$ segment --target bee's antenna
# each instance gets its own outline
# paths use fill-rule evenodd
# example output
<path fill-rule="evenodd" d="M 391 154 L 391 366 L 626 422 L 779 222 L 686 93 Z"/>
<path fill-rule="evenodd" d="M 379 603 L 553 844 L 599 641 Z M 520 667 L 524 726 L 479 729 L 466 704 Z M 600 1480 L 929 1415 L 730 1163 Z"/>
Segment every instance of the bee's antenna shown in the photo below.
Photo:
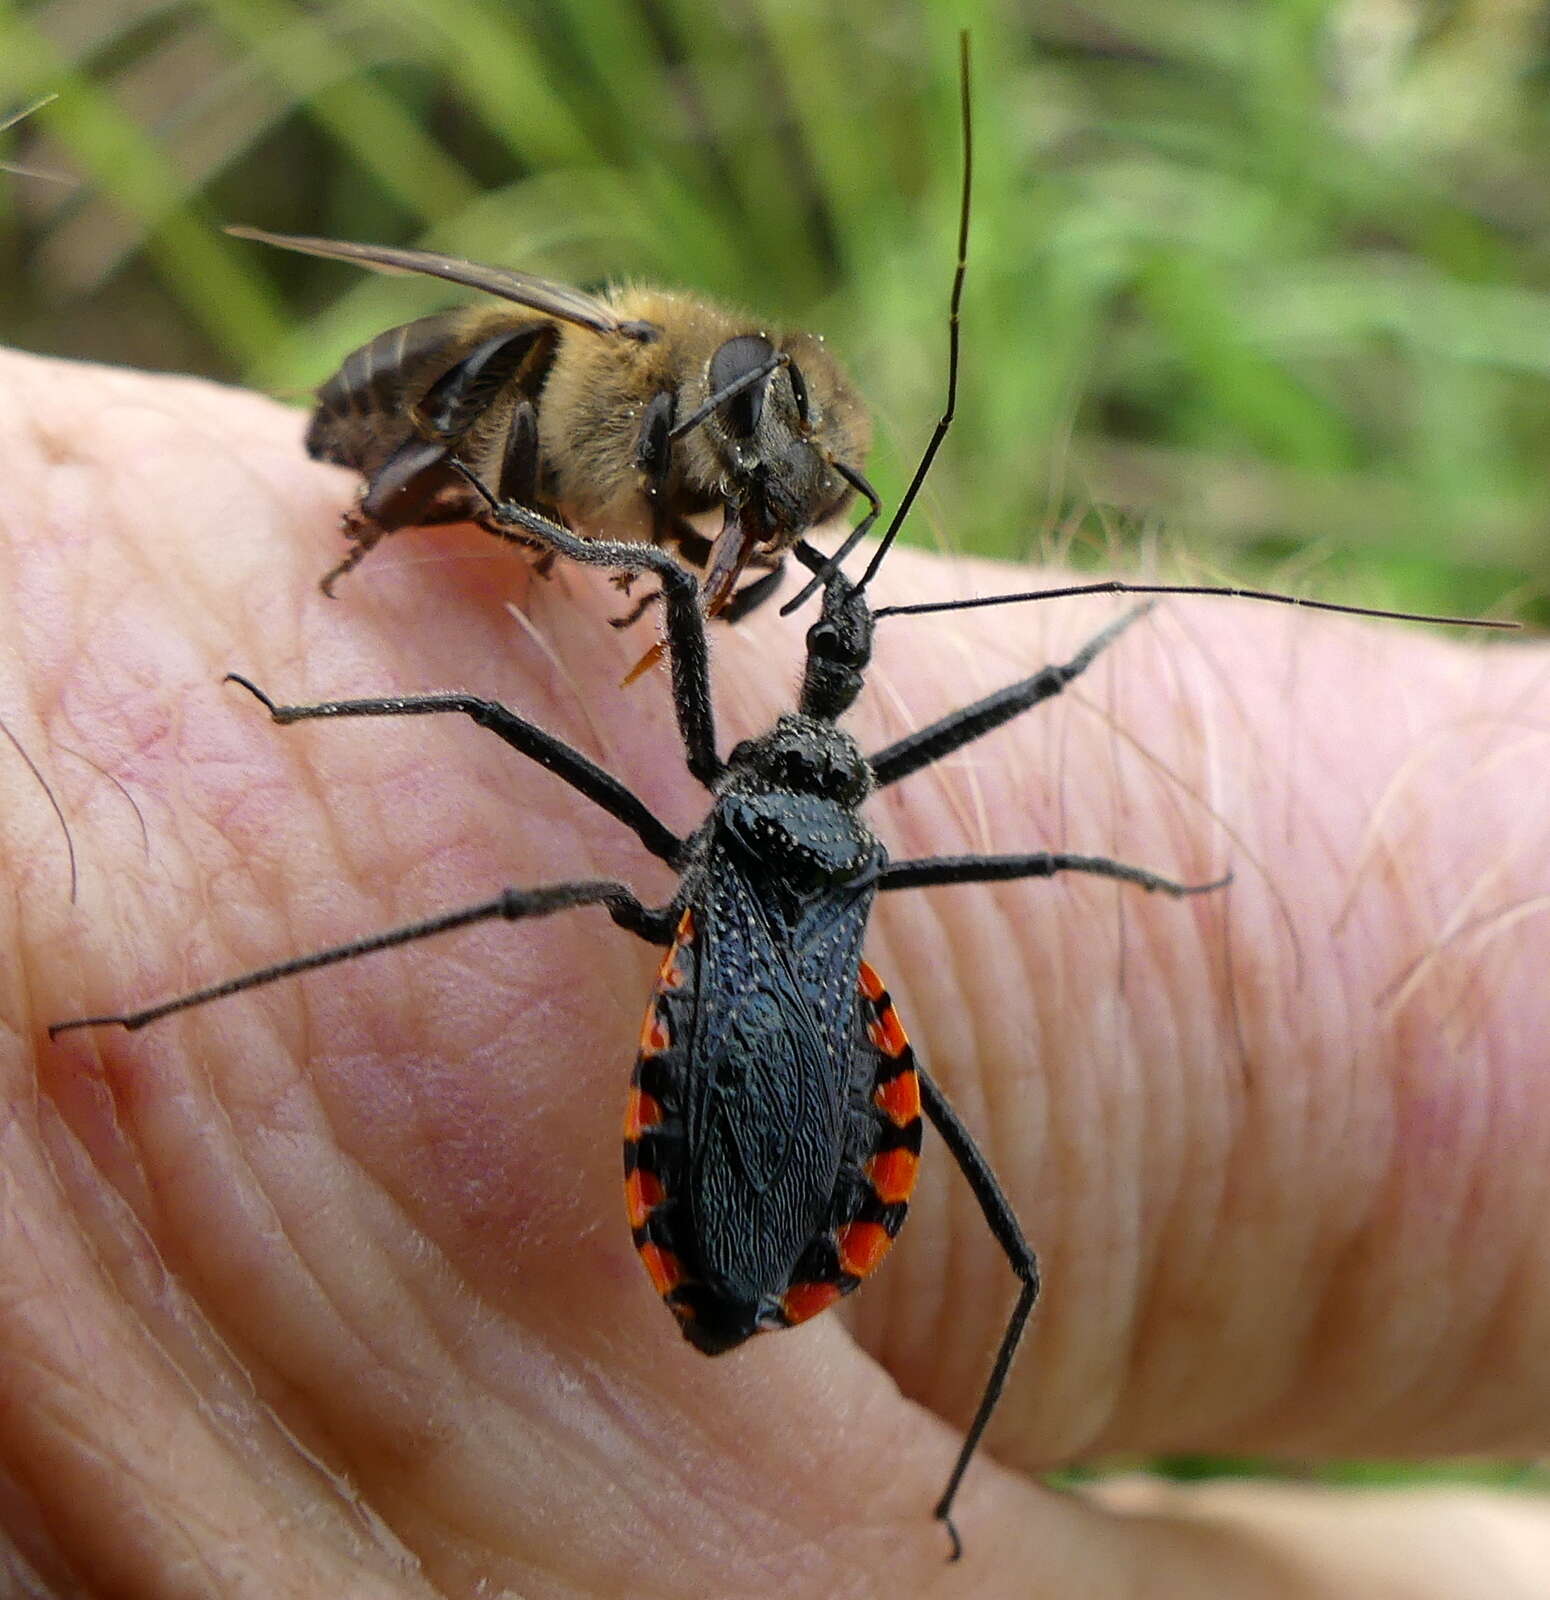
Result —
<path fill-rule="evenodd" d="M 667 436 L 670 441 L 675 441 L 699 425 L 710 415 L 729 400 L 767 379 L 778 369 L 789 364 L 791 358 L 787 352 L 775 352 L 769 358 L 712 393 L 693 413 L 673 425 Z"/>
<path fill-rule="evenodd" d="M 984 597 L 879 607 L 873 614 L 876 619 L 892 616 L 936 613 L 1050 599 L 1102 594 L 1130 594 L 1238 597 L 1348 615 L 1440 625 L 1510 631 L 1522 628 L 1520 622 L 1427 614 L 1310 599 L 1278 592 L 1232 586 L 1134 583 L 1122 580 L 1105 580 L 1082 584 Z"/>
<path fill-rule="evenodd" d="M 877 492 L 861 472 L 835 459 L 832 464 L 836 472 L 870 503 L 868 512 L 850 532 L 837 550 L 827 558 L 810 584 L 787 606 L 782 608 L 781 615 L 785 615 L 804 601 L 832 570 L 840 567 L 856 546 L 868 533 L 882 511 L 882 504 Z"/>
<path fill-rule="evenodd" d="M 961 300 L 966 271 L 972 188 L 972 128 L 970 38 L 967 28 L 959 34 L 960 100 L 963 156 L 957 258 L 950 299 L 947 403 L 905 492 L 869 564 L 852 593 L 859 596 L 874 577 L 908 515 L 955 415 L 959 365 Z M 874 510 L 794 599 L 781 606 L 781 616 L 788 615 L 807 600 L 828 578 L 868 528 L 876 513 L 874 496 Z M 836 463 L 836 468 L 850 481 L 848 473 Z"/>

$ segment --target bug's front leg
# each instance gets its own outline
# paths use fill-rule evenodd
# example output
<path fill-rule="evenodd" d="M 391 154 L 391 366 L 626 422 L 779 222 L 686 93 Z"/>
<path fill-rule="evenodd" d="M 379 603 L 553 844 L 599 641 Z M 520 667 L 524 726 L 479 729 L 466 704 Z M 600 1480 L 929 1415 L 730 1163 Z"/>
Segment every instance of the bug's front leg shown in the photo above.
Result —
<path fill-rule="evenodd" d="M 651 853 L 672 864 L 677 861 L 684 842 L 655 815 L 636 794 L 573 747 L 498 703 L 465 693 L 451 693 L 329 701 L 304 705 L 279 705 L 245 676 L 229 672 L 226 677 L 255 696 L 275 721 L 282 726 L 309 719 L 454 714 L 464 715 L 555 775 L 632 830 Z"/>
<path fill-rule="evenodd" d="M 1043 667 L 1039 672 L 980 699 L 899 740 L 870 758 L 877 786 L 885 787 L 947 756 L 1044 701 L 1058 695 L 1126 630 L 1152 609 L 1149 604 L 1128 611 L 1091 639 L 1068 663 Z"/>
<path fill-rule="evenodd" d="M 690 773 L 706 787 L 712 789 L 726 769 L 716 753 L 714 719 L 709 683 L 708 646 L 699 605 L 699 586 L 694 576 L 667 552 L 649 543 L 583 538 L 557 522 L 515 502 L 500 500 L 467 465 L 454 458 L 450 463 L 485 502 L 492 520 L 486 527 L 523 543 L 533 540 L 578 563 L 626 573 L 653 574 L 660 580 L 665 610 L 664 625 L 671 662 L 675 711 Z"/>

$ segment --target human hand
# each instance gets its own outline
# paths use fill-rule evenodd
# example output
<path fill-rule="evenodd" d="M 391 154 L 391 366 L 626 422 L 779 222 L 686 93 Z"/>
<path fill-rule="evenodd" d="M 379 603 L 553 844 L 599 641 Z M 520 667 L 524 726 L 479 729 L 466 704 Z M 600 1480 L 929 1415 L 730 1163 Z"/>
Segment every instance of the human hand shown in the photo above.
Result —
<path fill-rule="evenodd" d="M 581 746 L 683 830 L 707 805 L 683 769 L 663 677 L 617 687 L 645 641 L 604 627 L 620 598 L 598 575 L 563 568 L 547 584 L 475 529 L 399 535 L 324 601 L 348 478 L 303 460 L 296 414 L 206 385 L 5 356 L 0 518 L 7 605 L 0 716 L 52 786 L 74 839 L 80 889 L 72 904 L 59 825 L 19 755 L 0 746 L 7 896 L 0 1317 L 5 1558 L 47 1591 L 159 1596 L 650 1595 L 1540 1596 L 1550 1575 L 1550 1520 L 1540 1502 L 1461 1491 L 1359 1498 L 1252 1484 L 1198 1492 L 1132 1484 L 1057 1496 L 1032 1475 L 1079 1457 L 1189 1449 L 1300 1456 L 1543 1450 L 1550 1407 L 1550 1276 L 1540 1247 L 1550 1126 L 1540 1068 L 1549 1031 L 1542 758 L 1546 653 L 1210 601 L 1170 603 L 1134 629 L 1063 698 L 874 800 L 867 813 L 895 856 L 1050 847 L 1113 855 L 1194 882 L 1234 869 L 1229 892 L 1180 903 L 1080 879 L 888 895 L 867 942 L 920 1052 L 992 1160 L 1045 1267 L 1046 1295 L 957 1511 L 967 1554 L 955 1567 L 931 1515 L 1015 1291 L 961 1176 L 930 1134 L 912 1217 L 886 1267 L 839 1312 L 711 1362 L 684 1344 L 634 1259 L 619 1193 L 618 1120 L 656 955 L 593 911 L 451 935 L 208 1006 L 130 1036 L 110 1028 L 46 1043 L 49 1022 L 132 1005 L 526 884 L 617 875 L 660 902 L 672 880 L 623 829 L 460 718 L 277 728 L 221 675 L 238 669 L 283 702 L 462 687 L 507 703 Z M 886 622 L 855 730 L 867 750 L 1077 647 L 1115 612 L 1111 601 Z M 768 613 L 715 635 L 722 750 L 790 705 L 802 627 Z M 1019 586 L 1027 576 L 898 552 L 878 599 Z"/>

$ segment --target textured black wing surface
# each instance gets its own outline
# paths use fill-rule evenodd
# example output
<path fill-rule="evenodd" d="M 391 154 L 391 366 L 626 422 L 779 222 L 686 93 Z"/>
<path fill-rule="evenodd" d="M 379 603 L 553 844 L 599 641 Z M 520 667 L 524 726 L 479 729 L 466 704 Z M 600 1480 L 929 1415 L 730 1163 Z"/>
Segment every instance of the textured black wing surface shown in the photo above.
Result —
<path fill-rule="evenodd" d="M 698 972 L 684 1116 L 692 1159 L 688 1193 L 704 1273 L 742 1296 L 782 1290 L 805 1245 L 827 1225 L 847 1133 L 855 1060 L 853 1033 L 859 960 L 872 890 L 837 889 L 782 908 L 735 857 L 714 851 L 696 907 Z"/>

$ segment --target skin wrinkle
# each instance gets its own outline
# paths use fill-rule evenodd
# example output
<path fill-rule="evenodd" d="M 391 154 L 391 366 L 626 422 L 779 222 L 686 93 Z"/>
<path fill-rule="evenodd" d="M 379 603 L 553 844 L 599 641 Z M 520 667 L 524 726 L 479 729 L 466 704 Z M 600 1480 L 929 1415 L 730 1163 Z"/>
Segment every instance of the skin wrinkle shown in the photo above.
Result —
<path fill-rule="evenodd" d="M 1252 1088 L 1252 1083 L 1254 1083 L 1254 1078 L 1250 1077 L 1243 1081 L 1250 1088 Z M 1240 715 L 1247 715 L 1240 703 L 1240 707 L 1237 708 L 1240 709 Z M 1240 1147 L 1244 1145 L 1240 1138 Z M 1260 1174 L 1256 1174 L 1256 1178 L 1259 1178 Z"/>
<path fill-rule="evenodd" d="M 1207 1257 L 1197 1270 L 1197 1278 L 1212 1271 L 1209 1258 L 1210 1220 L 1215 1206 L 1188 1188 L 1186 1179 L 1192 1164 L 1189 1154 L 1170 1163 L 1174 1181 L 1161 1185 L 1156 1175 L 1161 1169 L 1161 1155 L 1151 1160 L 1143 1191 L 1153 1196 L 1153 1206 L 1163 1220 L 1150 1231 L 1152 1241 L 1140 1260 L 1129 1302 L 1144 1309 L 1131 1323 L 1126 1368 L 1139 1366 L 1145 1345 L 1145 1308 L 1164 1293 L 1164 1273 L 1185 1271 L 1179 1259 L 1197 1234 L 1201 1248 L 1188 1253 Z M 1181 846 L 1177 859 L 1194 864 L 1202 852 L 1189 841 L 1184 810 L 1185 799 L 1195 803 L 1191 810 L 1204 806 L 1209 815 L 1225 819 L 1225 813 L 1212 794 L 1213 782 L 1202 785 L 1175 771 L 1166 759 L 1127 731 L 1127 723 L 1111 718 L 1111 738 L 1116 749 L 1124 747 L 1143 759 L 1150 769 L 1170 779 L 1164 792 L 1173 826 Z M 1219 743 L 1210 724 L 1198 722 L 1188 700 L 1184 700 L 1172 734 L 1177 739 L 1190 732 L 1201 741 L 1209 774 L 1218 778 L 1223 768 L 1214 758 Z M 1171 1054 L 1153 1042 L 1147 1092 L 1140 1097 L 1144 1103 L 1159 1096 L 1155 1065 L 1159 1059 L 1187 1059 L 1177 1046 Z M 1142 950 L 1161 960 L 1170 940 L 1159 926 L 1148 941 L 1145 920 L 1136 918 Z M 1162 1103 L 1182 1103 L 1186 1117 L 1194 1115 L 1181 1078 L 1170 1081 Z M 1175 1290 L 1159 1302 L 1176 1318 L 1192 1297 Z M 1163 655 L 1163 673 L 1172 678 L 1176 671 L 1174 651 Z M 1191 1135 L 1182 1140 L 1182 1151 L 1197 1152 L 1201 1142 Z M 1205 871 L 1179 868 L 1180 875 L 1205 877 Z M 1226 1185 L 1225 1169 L 1215 1205 L 1219 1208 Z M 1230 901 L 1223 911 L 1223 924 L 1230 927 Z M 1137 1237 L 1149 1235 L 1137 1216 Z M 1153 1147 L 1165 1152 L 1167 1142 L 1152 1140 Z M 1193 631 L 1184 628 L 1185 636 L 1193 642 Z M 1200 1213 L 1199 1226 L 1189 1211 Z M 1160 1026 L 1167 1029 L 1169 1019 L 1164 1018 Z M 1128 902 L 1120 901 L 1122 913 Z"/>
<path fill-rule="evenodd" d="M 57 1374 L 58 1383 L 51 1388 L 45 1385 L 20 1386 L 27 1393 L 52 1394 L 57 1398 L 60 1390 L 70 1391 L 75 1374 L 90 1375 L 94 1370 L 93 1364 L 84 1358 L 84 1352 L 76 1350 L 79 1359 L 61 1363 L 51 1370 Z M 126 1427 L 121 1436 L 127 1440 L 137 1439 L 144 1427 L 144 1406 L 136 1406 L 131 1413 L 126 1413 L 126 1423 L 132 1414 L 135 1425 Z M 9 1343 L 10 1360 L 6 1366 L 7 1377 L 13 1384 L 18 1376 L 15 1366 L 17 1348 L 13 1338 Z M 73 1432 L 66 1413 L 59 1412 L 57 1403 L 50 1408 L 56 1413 L 56 1424 L 65 1431 L 59 1437 L 68 1437 Z M 94 1437 L 82 1435 L 81 1440 L 93 1457 L 102 1458 Z M 40 1360 L 57 1359 L 56 1347 L 52 1343 L 39 1347 Z M 117 1397 L 99 1391 L 95 1396 L 97 1404 L 110 1403 Z M 50 1257 L 38 1249 L 33 1258 L 40 1266 Z M 122 1465 L 125 1470 L 135 1472 L 127 1458 L 122 1458 Z M 11 1314 L 6 1320 L 14 1326 L 14 1303 L 8 1310 Z M 13 1245 L 16 1237 L 14 1228 L 6 1234 Z M 46 1300 L 37 1302 L 40 1311 L 52 1303 Z M 33 1400 L 31 1407 L 35 1414 L 39 1408 L 39 1402 Z"/>
<path fill-rule="evenodd" d="M 175 1375 L 200 1372 L 206 1386 L 217 1386 L 213 1397 L 199 1399 L 199 1410 L 228 1446 L 252 1462 L 260 1460 L 258 1444 L 247 1437 L 258 1408 L 265 1427 L 280 1427 L 279 1419 L 259 1398 L 253 1377 L 169 1274 L 148 1237 L 134 1223 L 132 1213 L 100 1179 L 94 1196 L 86 1197 L 92 1167 L 62 1125 L 52 1143 L 56 1174 L 69 1170 L 78 1213 L 95 1199 L 98 1209 L 114 1215 L 92 1231 L 92 1243 L 100 1267 L 119 1286 L 124 1298 L 141 1306 L 145 1329 L 167 1371 Z M 321 1473 L 331 1485 L 339 1482 L 310 1451 L 301 1467 L 307 1487 L 315 1487 Z M 383 1530 L 372 1530 L 356 1503 L 347 1515 L 364 1529 L 379 1548 L 383 1545 Z M 286 1474 L 293 1499 L 303 1491 L 294 1468 Z M 294 1450 L 302 1451 L 301 1443 L 289 1429 L 284 1431 Z M 315 1528 L 320 1520 L 317 1509 L 305 1513 Z M 199 1396 L 200 1388 L 190 1382 L 190 1392 Z"/>
<path fill-rule="evenodd" d="M 808 1584 L 803 1570 L 823 1555 L 821 1544 L 782 1503 L 746 1495 L 746 1488 L 715 1469 L 716 1460 L 725 1460 L 735 1439 L 712 1411 L 695 1450 L 655 1454 L 641 1469 L 655 1475 L 670 1472 L 680 1495 L 699 1503 L 702 1514 L 728 1529 L 722 1548 L 756 1551 L 761 1544 L 780 1555 L 747 1557 L 743 1593 L 767 1592 L 771 1583 L 796 1592 L 824 1593 L 825 1572 L 814 1570 Z M 818 1413 L 823 1419 L 821 1437 L 855 1431 L 873 1432 L 866 1414 L 888 1408 L 890 1415 L 877 1421 L 893 1438 L 875 1454 L 876 1466 L 866 1487 L 868 1499 L 888 1495 L 899 1455 L 918 1448 L 918 1431 L 898 1419 L 884 1380 L 867 1384 L 872 1398 L 857 1401 L 854 1386 L 829 1383 Z M 621 1403 L 620 1384 L 598 1362 L 583 1363 L 579 1376 L 590 1393 L 605 1398 L 605 1413 L 625 1417 L 632 1408 Z M 828 1474 L 816 1450 L 811 1472 L 797 1485 L 797 1495 L 811 1507 L 807 1514 L 811 1526 L 822 1527 Z M 820 1324 L 797 1335 L 805 1343 L 834 1340 L 835 1331 Z M 642 1559 L 642 1568 L 664 1565 L 669 1550 L 659 1535 L 649 1561 Z M 663 1593 L 676 1596 L 687 1591 L 669 1580 L 669 1570 L 663 1572 Z M 654 1429 L 638 1426 L 631 1430 L 637 1437 L 651 1438 Z M 813 1435 L 806 1419 L 794 1419 L 797 1430 Z M 868 1537 L 886 1537 L 885 1524 L 874 1529 Z M 750 1522 L 762 1529 L 758 1538 L 749 1535 Z M 636 1404 L 648 1398 L 636 1384 Z M 900 1522 L 910 1513 L 901 1505 L 898 1514 Z M 649 1527 L 649 1512 L 638 1520 Z M 598 1452 L 606 1460 L 607 1446 Z"/>
<path fill-rule="evenodd" d="M 1534 843 L 1528 836 L 1528 819 L 1517 817 L 1511 819 L 1511 832 L 1497 835 L 1498 851 L 1491 861 L 1481 866 L 1473 885 L 1448 909 L 1443 927 L 1433 936 L 1422 953 L 1385 987 L 1383 998 L 1392 1011 L 1397 1011 L 1426 977 L 1433 976 L 1456 939 L 1491 920 L 1475 912 L 1475 901 L 1502 881 L 1512 882 L 1506 871 L 1521 855 L 1534 852 Z M 1525 751 L 1545 742 L 1542 734 L 1525 739 L 1503 747 L 1483 763 L 1476 762 L 1459 780 L 1460 786 L 1469 779 L 1483 780 L 1495 766 L 1505 765 Z"/>
<path fill-rule="evenodd" d="M 362 1318 L 349 1316 L 335 1294 L 330 1294 L 317 1273 L 307 1266 L 306 1255 L 297 1245 L 294 1231 L 286 1227 L 272 1207 L 273 1196 L 260 1179 L 251 1162 L 242 1161 L 258 1191 L 264 1195 L 271 1213 L 280 1225 L 280 1237 L 292 1247 L 291 1252 L 297 1263 L 306 1270 L 308 1279 L 340 1319 L 340 1325 L 351 1341 L 362 1341 L 366 1331 Z M 405 1459 L 422 1457 L 434 1440 L 429 1422 L 416 1423 L 416 1439 L 412 1446 L 406 1444 L 401 1451 Z M 373 1349 L 374 1340 L 366 1338 L 357 1348 L 370 1357 L 362 1365 L 364 1369 L 376 1373 L 393 1368 L 394 1363 L 386 1358 L 386 1351 Z M 267 1351 L 267 1361 L 283 1374 L 288 1365 L 294 1367 L 295 1361 L 287 1363 L 282 1357 L 276 1366 L 277 1348 Z M 358 1406 L 351 1408 L 355 1424 L 359 1427 L 369 1413 Z M 378 1450 L 393 1449 L 391 1435 L 375 1440 L 374 1448 Z M 413 1407 L 406 1413 L 423 1417 L 427 1415 L 424 1407 Z M 227 1121 L 224 1109 L 218 1100 L 214 1104 L 221 1121 Z M 451 1426 L 448 1422 L 441 1431 L 441 1438 L 446 1439 Z M 202 1282 L 211 1282 L 210 1274 L 207 1270 L 199 1276 Z M 233 1143 L 240 1159 L 240 1146 L 235 1139 Z M 400 1401 L 397 1408 L 402 1414 L 406 1410 Z M 189 1235 L 194 1239 L 200 1236 L 197 1231 Z M 208 1117 L 203 1117 L 205 1125 L 210 1126 Z M 401 1423 L 395 1431 L 402 1432 Z M 364 1394 L 358 1394 L 357 1399 L 364 1398 Z M 290 1301 L 295 1304 L 294 1292 Z M 230 1236 L 231 1230 L 226 1230 L 226 1236 Z"/>

